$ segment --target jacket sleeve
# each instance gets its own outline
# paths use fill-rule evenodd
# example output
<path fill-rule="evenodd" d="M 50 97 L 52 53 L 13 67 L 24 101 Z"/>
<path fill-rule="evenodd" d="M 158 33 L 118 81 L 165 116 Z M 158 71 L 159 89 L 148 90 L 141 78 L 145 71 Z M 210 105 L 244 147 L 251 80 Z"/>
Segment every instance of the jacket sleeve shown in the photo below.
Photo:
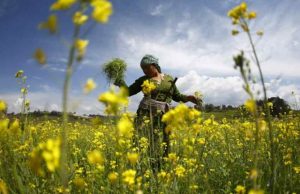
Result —
<path fill-rule="evenodd" d="M 138 78 L 134 83 L 129 86 L 128 86 L 124 80 L 117 80 L 114 84 L 120 87 L 124 87 L 128 89 L 129 96 L 135 95 L 135 94 L 139 93 L 142 89 L 141 84 L 142 86 L 143 82 L 146 78 L 145 76 Z"/>
<path fill-rule="evenodd" d="M 172 99 L 177 102 L 181 102 L 180 101 L 185 103 L 185 102 L 189 101 L 187 99 L 187 96 L 183 94 L 181 94 L 176 86 L 176 83 L 173 88 L 173 92 Z"/>

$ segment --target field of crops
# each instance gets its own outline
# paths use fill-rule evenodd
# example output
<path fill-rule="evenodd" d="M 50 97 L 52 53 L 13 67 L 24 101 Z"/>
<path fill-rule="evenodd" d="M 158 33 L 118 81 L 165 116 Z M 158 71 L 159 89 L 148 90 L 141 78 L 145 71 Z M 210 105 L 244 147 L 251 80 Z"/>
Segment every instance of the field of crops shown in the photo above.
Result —
<path fill-rule="evenodd" d="M 0 142 L 1 161 L 0 165 L 1 191 L 11 193 L 60 193 L 64 192 L 79 193 L 216 193 L 244 193 L 251 190 L 254 180 L 262 189 L 251 193 L 261 193 L 269 190 L 270 180 L 270 147 L 266 123 L 260 120 L 259 143 L 255 149 L 255 129 L 254 122 L 248 118 L 214 120 L 213 116 L 205 115 L 181 105 L 174 109 L 174 113 L 182 116 L 170 115 L 173 119 L 168 125 L 172 131 L 171 140 L 171 151 L 168 156 L 162 159 L 160 169 L 157 173 L 150 164 L 147 150 L 149 145 L 148 138 L 138 138 L 138 146 L 131 141 L 136 134 L 133 128 L 132 119 L 127 113 L 118 118 L 105 120 L 97 118 L 89 119 L 77 119 L 67 125 L 67 140 L 68 144 L 67 153 L 61 153 L 60 148 L 61 141 L 60 136 L 62 126 L 60 118 L 34 117 L 29 117 L 25 128 L 22 132 L 17 120 L 10 119 L 10 125 L 2 116 L 0 128 Z M 300 126 L 299 116 L 292 113 L 283 118 L 273 120 L 274 138 L 276 152 L 275 156 L 276 176 L 275 188 L 278 193 L 296 193 L 300 191 Z M 66 166 L 60 166 L 61 154 L 67 154 Z M 67 177 L 67 188 L 63 188 L 63 176 Z M 254 170 L 254 160 L 258 161 L 257 166 Z M 65 169 L 65 175 L 61 173 L 61 168 Z"/>

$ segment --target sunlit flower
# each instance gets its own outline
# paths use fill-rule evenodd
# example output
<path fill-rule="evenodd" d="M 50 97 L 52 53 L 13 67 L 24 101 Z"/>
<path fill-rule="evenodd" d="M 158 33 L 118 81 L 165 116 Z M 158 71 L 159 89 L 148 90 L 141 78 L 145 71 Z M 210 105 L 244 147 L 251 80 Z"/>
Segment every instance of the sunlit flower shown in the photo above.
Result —
<path fill-rule="evenodd" d="M 259 189 L 252 189 L 247 193 L 250 194 L 264 194 L 264 191 Z"/>
<path fill-rule="evenodd" d="M 93 79 L 89 78 L 86 82 L 85 86 L 84 87 L 84 93 L 87 93 L 85 94 L 89 93 L 96 88 L 96 84 Z"/>
<path fill-rule="evenodd" d="M 99 101 L 105 104 L 106 106 L 105 112 L 108 114 L 116 114 L 121 110 L 119 109 L 128 105 L 128 92 L 126 88 L 121 87 L 119 91 L 120 92 L 117 92 L 112 89 L 110 89 L 110 91 L 103 93 L 99 95 L 98 100 Z"/>
<path fill-rule="evenodd" d="M 91 5 L 95 8 L 94 9 L 92 13 L 92 16 L 95 21 L 102 23 L 107 23 L 109 18 L 113 11 L 112 5 L 111 2 L 110 2 L 106 0 L 94 0 Z"/>
<path fill-rule="evenodd" d="M 8 190 L 5 182 L 1 179 L 0 180 L 0 193 L 4 194 L 8 194 Z"/>
<path fill-rule="evenodd" d="M 253 11 L 248 14 L 248 19 L 255 19 L 256 17 L 256 12 Z"/>
<path fill-rule="evenodd" d="M 75 4 L 77 0 L 57 0 L 56 2 L 52 4 L 50 9 L 53 10 L 64 10 L 68 9 L 73 5 Z"/>
<path fill-rule="evenodd" d="M 154 90 L 155 90 L 156 87 L 154 83 L 148 80 L 145 80 L 141 86 L 142 88 L 142 92 L 146 95 L 152 94 L 150 93 Z"/>
<path fill-rule="evenodd" d="M 112 172 L 108 174 L 108 178 L 111 183 L 115 183 L 117 181 L 118 177 L 118 173 L 116 172 Z"/>
<path fill-rule="evenodd" d="M 253 99 L 249 99 L 244 103 L 246 104 L 244 104 L 247 110 L 253 114 L 255 114 L 256 108 L 256 103 Z"/>
<path fill-rule="evenodd" d="M 127 115 L 123 115 L 119 121 L 117 125 L 118 131 L 121 136 L 128 137 L 128 138 L 132 137 L 133 133 L 133 124 L 129 117 Z"/>
<path fill-rule="evenodd" d="M 38 48 L 37 48 L 33 56 L 34 58 L 35 59 L 36 59 L 39 64 L 46 64 L 46 55 L 43 50 L 44 49 Z"/>
<path fill-rule="evenodd" d="M 186 170 L 182 165 L 178 165 L 175 169 L 175 174 L 179 177 L 184 177 L 185 175 Z"/>
<path fill-rule="evenodd" d="M 49 139 L 45 142 L 44 143 L 40 143 L 30 154 L 30 165 L 31 169 L 39 175 L 44 176 L 44 171 L 42 167 L 43 163 L 45 163 L 47 168 L 49 172 L 53 172 L 59 168 L 61 152 L 60 154 L 60 148 L 61 142 L 59 138 L 57 139 Z"/>
<path fill-rule="evenodd" d="M 78 56 L 77 56 L 79 60 L 82 59 L 85 54 L 86 50 L 87 45 L 88 47 L 89 41 L 87 40 L 77 39 L 74 44 L 74 46 L 78 53 Z"/>
<path fill-rule="evenodd" d="M 135 170 L 129 169 L 122 173 L 123 181 L 125 183 L 129 185 L 130 186 L 134 184 L 135 182 L 135 178 L 136 172 Z"/>
<path fill-rule="evenodd" d="M 38 27 L 40 28 L 38 29 L 44 29 L 49 30 L 50 33 L 53 34 L 57 32 L 57 16 L 54 14 L 53 14 L 49 16 L 47 21 L 40 23 Z"/>
<path fill-rule="evenodd" d="M 78 11 L 78 12 L 75 13 L 73 17 L 73 22 L 74 24 L 79 26 L 85 24 L 88 19 L 88 16 L 83 14 L 83 13 Z"/>
<path fill-rule="evenodd" d="M 82 189 L 87 186 L 87 184 L 84 180 L 83 178 L 77 177 L 75 178 L 74 178 L 73 182 L 76 187 L 80 189 Z"/>
<path fill-rule="evenodd" d="M 2 100 L 0 100 L 0 112 L 3 111 L 5 111 L 7 107 L 5 102 Z"/>
<path fill-rule="evenodd" d="M 97 150 L 92 150 L 94 151 L 89 152 L 87 156 L 88 158 L 88 162 L 91 164 L 98 164 L 102 165 L 104 163 L 104 159 L 101 152 Z"/>
<path fill-rule="evenodd" d="M 241 185 L 237 185 L 237 187 L 235 189 L 236 193 L 239 194 L 244 194 L 246 191 L 245 187 Z"/>
<path fill-rule="evenodd" d="M 300 166 L 295 167 L 293 168 L 296 174 L 300 174 Z"/>
<path fill-rule="evenodd" d="M 6 119 L 0 119 L 0 131 L 5 130 L 8 128 L 9 123 L 9 119 L 5 118 Z"/>
<path fill-rule="evenodd" d="M 139 154 L 137 153 L 127 153 L 127 157 L 130 163 L 133 164 L 133 165 L 137 163 L 139 156 Z"/>

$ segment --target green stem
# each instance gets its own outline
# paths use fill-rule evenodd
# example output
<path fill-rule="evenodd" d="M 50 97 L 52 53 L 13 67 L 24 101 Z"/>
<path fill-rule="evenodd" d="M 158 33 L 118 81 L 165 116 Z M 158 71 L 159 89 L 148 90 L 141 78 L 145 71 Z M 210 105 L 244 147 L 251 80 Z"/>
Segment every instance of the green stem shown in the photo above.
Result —
<path fill-rule="evenodd" d="M 75 28 L 73 36 L 72 45 L 69 52 L 69 56 L 66 71 L 63 89 L 63 124 L 61 134 L 62 141 L 61 139 L 62 144 L 61 151 L 61 172 L 60 170 L 61 176 L 62 184 L 66 189 L 68 185 L 68 175 L 67 171 L 68 165 L 67 166 L 68 156 L 68 143 L 67 145 L 68 130 L 67 126 L 68 122 L 68 98 L 69 88 L 71 84 L 71 79 L 73 71 L 72 66 L 74 62 L 75 52 L 75 48 L 74 43 L 78 37 L 80 29 L 80 27 L 79 26 L 75 26 Z"/>
<path fill-rule="evenodd" d="M 255 46 L 252 39 L 250 32 L 250 30 L 246 31 L 250 42 L 253 54 L 254 54 L 255 60 L 256 63 L 259 71 L 261 82 L 263 88 L 264 98 L 264 110 L 266 111 L 267 115 L 267 121 L 269 129 L 269 134 L 271 161 L 270 166 L 271 166 L 270 185 L 270 193 L 274 193 L 275 191 L 275 180 L 276 182 L 275 174 L 276 176 L 275 167 L 275 155 L 273 133 L 272 125 L 270 115 L 270 110 L 267 104 L 268 103 L 266 87 L 265 86 L 263 74 L 261 68 L 261 67 L 256 51 Z M 247 23 L 245 22 L 246 25 L 249 30 Z"/>

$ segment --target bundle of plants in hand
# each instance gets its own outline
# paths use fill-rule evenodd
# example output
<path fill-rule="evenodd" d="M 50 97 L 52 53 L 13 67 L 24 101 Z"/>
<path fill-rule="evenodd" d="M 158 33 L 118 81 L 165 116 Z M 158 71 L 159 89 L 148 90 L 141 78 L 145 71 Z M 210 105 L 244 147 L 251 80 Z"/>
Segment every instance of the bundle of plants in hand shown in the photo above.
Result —
<path fill-rule="evenodd" d="M 109 82 L 115 82 L 117 80 L 123 80 L 124 78 L 124 72 L 126 71 L 127 67 L 127 65 L 125 61 L 119 58 L 115 58 L 108 62 L 103 65 L 103 71 L 106 75 L 107 78 Z"/>

